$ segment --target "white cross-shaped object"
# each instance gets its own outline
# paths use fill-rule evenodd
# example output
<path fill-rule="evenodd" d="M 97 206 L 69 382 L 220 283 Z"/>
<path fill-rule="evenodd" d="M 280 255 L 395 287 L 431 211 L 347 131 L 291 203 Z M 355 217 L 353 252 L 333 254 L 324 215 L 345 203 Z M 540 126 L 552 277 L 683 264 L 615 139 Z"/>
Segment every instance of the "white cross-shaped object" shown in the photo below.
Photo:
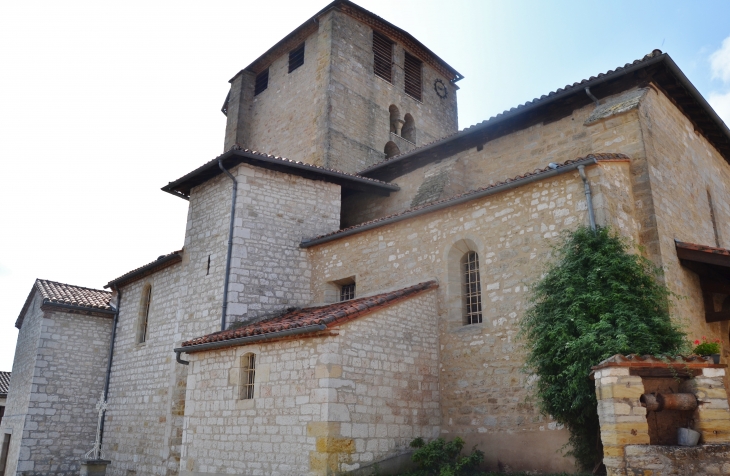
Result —
<path fill-rule="evenodd" d="M 96 435 L 96 439 L 93 447 L 90 451 L 85 454 L 85 459 L 90 460 L 96 460 L 103 459 L 103 454 L 101 450 L 101 426 L 103 415 L 107 408 L 107 401 L 106 403 L 104 392 L 102 391 L 100 398 L 96 405 L 96 408 L 98 412 L 98 419 Z"/>

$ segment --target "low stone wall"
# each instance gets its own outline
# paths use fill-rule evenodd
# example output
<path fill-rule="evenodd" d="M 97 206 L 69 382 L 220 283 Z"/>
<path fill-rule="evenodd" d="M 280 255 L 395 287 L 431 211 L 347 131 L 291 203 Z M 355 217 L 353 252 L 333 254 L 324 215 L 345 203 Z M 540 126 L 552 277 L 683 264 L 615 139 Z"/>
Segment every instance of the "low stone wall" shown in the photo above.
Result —
<path fill-rule="evenodd" d="M 719 444 L 690 447 L 650 445 L 630 445 L 625 447 L 626 476 L 702 476 L 707 475 L 730 474 L 730 444 Z"/>

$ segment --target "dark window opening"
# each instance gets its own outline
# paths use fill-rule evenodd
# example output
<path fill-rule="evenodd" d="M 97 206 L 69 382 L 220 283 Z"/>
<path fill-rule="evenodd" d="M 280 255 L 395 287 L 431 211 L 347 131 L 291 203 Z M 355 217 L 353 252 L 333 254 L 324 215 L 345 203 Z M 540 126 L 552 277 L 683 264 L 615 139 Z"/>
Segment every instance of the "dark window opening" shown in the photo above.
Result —
<path fill-rule="evenodd" d="M 404 69 L 405 73 L 405 91 L 407 94 L 420 101 L 422 100 L 422 62 L 415 57 L 406 52 L 405 55 Z"/>
<path fill-rule="evenodd" d="M 11 436 L 10 434 L 4 434 L 3 437 L 2 447 L 0 449 L 0 475 L 5 474 L 6 470 L 7 463 Z"/>
<path fill-rule="evenodd" d="M 386 156 L 386 158 L 390 158 L 400 154 L 400 152 L 399 147 L 392 141 L 388 141 L 390 142 L 387 142 L 384 148 L 384 152 Z"/>
<path fill-rule="evenodd" d="M 288 73 L 292 72 L 304 64 L 304 52 L 305 44 L 303 43 L 289 53 L 289 64 Z"/>
<path fill-rule="evenodd" d="M 716 247 L 720 247 L 720 239 L 716 219 L 714 206 L 712 196 L 708 188 L 707 191 L 706 189 L 709 206 L 711 222 L 712 223 Z"/>
<path fill-rule="evenodd" d="M 355 298 L 355 288 L 356 286 L 354 282 L 350 284 L 346 284 L 341 286 L 340 291 L 340 301 L 345 301 L 350 300 Z"/>
<path fill-rule="evenodd" d="M 385 36 L 377 32 L 373 31 L 374 72 L 378 76 L 387 81 L 392 83 L 393 46 L 395 43 Z"/>
<path fill-rule="evenodd" d="M 462 259 L 462 266 L 464 279 L 465 321 L 466 324 L 474 324 L 482 322 L 481 289 L 478 253 L 471 251 L 464 255 Z"/>
<path fill-rule="evenodd" d="M 415 123 L 414 119 L 411 114 L 407 113 L 404 117 L 404 124 L 402 128 L 402 137 L 407 140 L 415 144 L 416 142 L 416 130 Z"/>
<path fill-rule="evenodd" d="M 257 95 L 267 89 L 268 85 L 269 73 L 269 68 L 263 71 L 256 76 L 255 83 L 255 89 L 254 94 Z"/>
<path fill-rule="evenodd" d="M 206 275 L 209 275 L 210 269 L 211 259 L 211 255 L 208 255 L 207 266 Z"/>
<path fill-rule="evenodd" d="M 248 353 L 241 357 L 241 386 L 240 399 L 254 399 L 255 377 L 255 354 L 251 353 Z"/>
<path fill-rule="evenodd" d="M 145 342 L 147 336 L 149 315 L 151 302 L 151 296 L 152 288 L 150 284 L 143 289 L 142 300 L 141 312 L 140 316 L 138 334 L 138 338 L 137 342 L 141 344 Z"/>
<path fill-rule="evenodd" d="M 478 151 L 482 151 L 484 147 L 483 145 L 478 145 L 476 149 Z"/>

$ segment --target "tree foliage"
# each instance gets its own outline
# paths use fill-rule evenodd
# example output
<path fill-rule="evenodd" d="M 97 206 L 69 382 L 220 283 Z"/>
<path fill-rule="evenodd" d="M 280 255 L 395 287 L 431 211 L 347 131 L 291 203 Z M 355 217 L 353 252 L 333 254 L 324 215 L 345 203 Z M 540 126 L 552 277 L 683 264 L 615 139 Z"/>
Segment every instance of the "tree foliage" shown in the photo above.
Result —
<path fill-rule="evenodd" d="M 526 370 L 537 375 L 536 392 L 540 409 L 568 428 L 571 434 L 569 451 L 584 469 L 591 470 L 602 457 L 594 382 L 589 377 L 590 367 L 615 354 L 666 355 L 685 351 L 686 335 L 670 317 L 670 291 L 656 279 L 658 270 L 643 256 L 629 253 L 627 243 L 608 228 L 599 228 L 596 232 L 584 227 L 565 235 L 562 244 L 557 248 L 554 261 L 544 276 L 532 289 L 532 305 L 521 322 L 521 333 L 527 348 Z"/>

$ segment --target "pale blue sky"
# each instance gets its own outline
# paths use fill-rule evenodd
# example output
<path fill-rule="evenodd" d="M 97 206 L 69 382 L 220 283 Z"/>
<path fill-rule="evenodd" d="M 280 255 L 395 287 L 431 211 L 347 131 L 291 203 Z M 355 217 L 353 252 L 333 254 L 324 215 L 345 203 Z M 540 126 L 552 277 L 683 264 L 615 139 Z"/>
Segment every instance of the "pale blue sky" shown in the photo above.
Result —
<path fill-rule="evenodd" d="M 182 246 L 188 203 L 158 189 L 222 152 L 225 118 L 220 112 L 230 77 L 329 2 L 323 1 L 129 1 L 113 3 L 89 1 L 48 1 L 5 2 L 0 9 L 0 166 L 4 180 L 0 198 L 0 370 L 11 370 L 17 330 L 12 326 L 36 277 L 98 288 L 111 279 Z M 467 78 L 459 83 L 459 121 L 461 129 L 558 88 L 638 59 L 655 48 L 665 50 L 725 119 L 730 123 L 730 39 L 722 53 L 716 53 L 714 75 L 710 58 L 730 35 L 730 1 L 574 1 L 362 0 L 359 4 L 413 34 Z"/>

